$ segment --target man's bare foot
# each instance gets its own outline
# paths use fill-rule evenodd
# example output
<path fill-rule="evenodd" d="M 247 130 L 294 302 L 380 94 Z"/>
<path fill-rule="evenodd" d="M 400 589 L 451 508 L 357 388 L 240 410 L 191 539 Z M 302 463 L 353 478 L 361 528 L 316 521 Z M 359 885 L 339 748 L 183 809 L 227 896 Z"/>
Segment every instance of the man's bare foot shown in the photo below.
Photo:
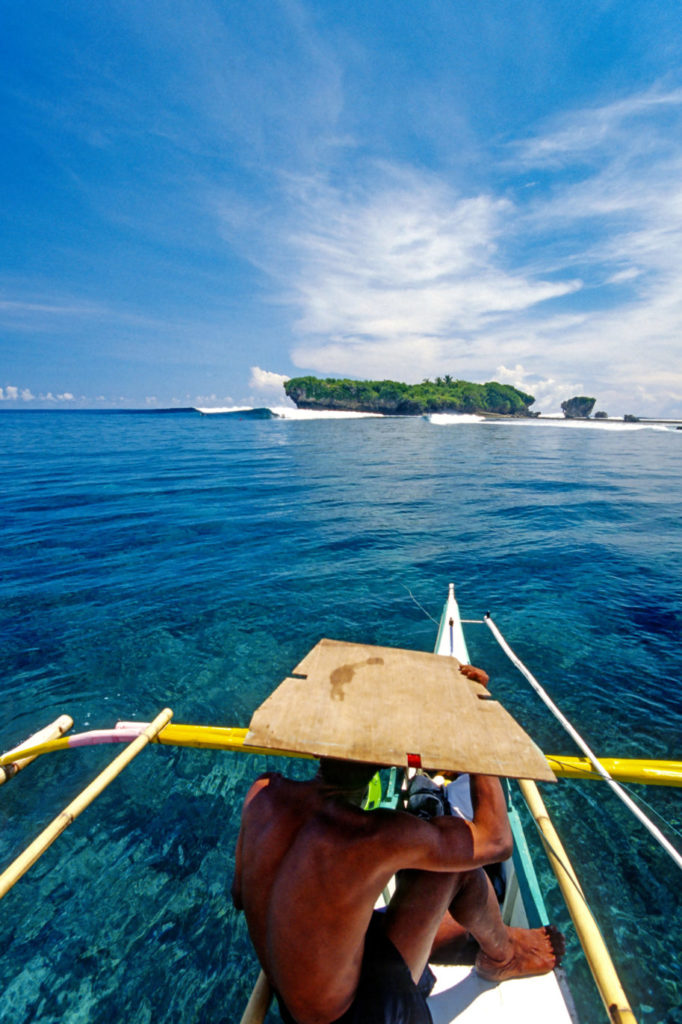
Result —
<path fill-rule="evenodd" d="M 510 978 L 527 977 L 547 973 L 559 965 L 565 951 L 565 938 L 553 925 L 541 928 L 532 929 L 509 928 L 508 933 L 512 943 L 511 955 L 503 961 L 494 960 L 481 950 L 478 954 L 475 963 L 476 972 L 483 978 L 490 981 L 502 981 Z"/>

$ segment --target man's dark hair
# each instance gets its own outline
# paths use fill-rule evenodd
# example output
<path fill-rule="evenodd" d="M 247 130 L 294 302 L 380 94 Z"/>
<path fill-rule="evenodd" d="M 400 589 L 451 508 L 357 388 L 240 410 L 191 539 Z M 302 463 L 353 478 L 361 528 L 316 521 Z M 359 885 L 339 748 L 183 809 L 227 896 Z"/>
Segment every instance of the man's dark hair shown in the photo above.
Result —
<path fill-rule="evenodd" d="M 328 784 L 352 791 L 367 786 L 380 767 L 369 763 L 349 761 L 334 758 L 320 757 L 320 768 L 323 779 Z"/>

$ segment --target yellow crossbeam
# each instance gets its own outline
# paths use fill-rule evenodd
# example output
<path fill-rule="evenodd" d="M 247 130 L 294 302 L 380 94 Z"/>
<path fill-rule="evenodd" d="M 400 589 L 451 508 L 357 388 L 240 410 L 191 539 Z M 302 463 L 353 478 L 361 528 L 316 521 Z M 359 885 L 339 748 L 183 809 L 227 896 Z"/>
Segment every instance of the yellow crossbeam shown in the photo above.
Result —
<path fill-rule="evenodd" d="M 158 736 L 156 742 L 164 744 L 205 749 L 213 749 L 248 753 L 313 759 L 311 755 L 294 753 L 284 750 L 268 749 L 243 745 L 249 729 L 236 727 L 221 727 L 175 724 L 168 724 Z"/>
<path fill-rule="evenodd" d="M 671 761 L 643 759 L 599 758 L 599 762 L 614 780 L 621 782 L 678 787 L 682 787 L 682 761 Z M 559 755 L 546 755 L 551 768 L 557 777 L 600 780 L 602 778 L 594 769 L 587 757 L 567 757 Z"/>
<path fill-rule="evenodd" d="M 26 756 L 25 751 L 28 746 L 34 747 L 60 736 L 73 726 L 73 719 L 67 715 L 63 715 L 27 739 L 23 744 L 6 754 L 0 765 L 0 786 L 8 781 L 35 759 L 36 755 Z"/>
<path fill-rule="evenodd" d="M 244 745 L 248 729 L 241 727 L 222 727 L 168 723 L 152 741 L 167 745 L 258 754 L 313 759 L 312 756 L 284 750 L 276 750 Z M 600 758 L 599 762 L 614 780 L 621 782 L 678 787 L 682 787 L 682 761 L 648 759 Z M 555 775 L 560 778 L 572 778 L 598 781 L 602 779 L 586 757 L 578 757 L 548 754 L 547 759 Z M 66 749 L 70 746 L 68 736 L 46 742 L 21 748 L 21 756 L 27 760 L 45 753 Z M 0 768 L 17 760 L 17 751 L 0 756 Z"/>

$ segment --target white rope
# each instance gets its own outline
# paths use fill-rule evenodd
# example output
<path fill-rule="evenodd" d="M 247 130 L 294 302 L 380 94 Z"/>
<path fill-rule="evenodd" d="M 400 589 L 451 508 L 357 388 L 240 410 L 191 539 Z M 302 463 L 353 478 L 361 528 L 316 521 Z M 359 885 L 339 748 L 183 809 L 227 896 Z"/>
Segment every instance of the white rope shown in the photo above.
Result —
<path fill-rule="evenodd" d="M 554 703 L 537 680 L 513 651 L 491 618 L 490 614 L 486 614 L 485 621 L 498 643 L 509 658 L 530 683 L 536 692 L 591 762 L 595 770 L 608 784 L 617 796 L 640 821 L 668 854 L 681 870 L 682 868 L 682 856 L 661 831 L 637 805 L 625 791 L 602 766 L 597 757 L 568 720 Z"/>
<path fill-rule="evenodd" d="M 435 618 L 431 615 L 417 599 L 409 588 L 405 584 L 401 584 L 416 605 L 426 616 L 437 625 L 440 625 L 439 620 Z"/>

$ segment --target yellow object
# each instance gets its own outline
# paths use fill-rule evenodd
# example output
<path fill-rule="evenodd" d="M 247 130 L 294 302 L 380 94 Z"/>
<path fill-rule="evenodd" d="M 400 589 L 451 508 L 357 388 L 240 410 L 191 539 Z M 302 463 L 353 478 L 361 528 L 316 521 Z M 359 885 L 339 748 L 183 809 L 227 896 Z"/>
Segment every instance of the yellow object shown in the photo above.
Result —
<path fill-rule="evenodd" d="M 41 755 L 47 753 L 70 748 L 69 737 L 62 737 L 42 742 L 38 742 L 22 749 L 20 752 L 15 749 L 0 756 L 0 769 L 4 767 L 11 766 L 17 759 L 19 752 L 22 759 L 26 764 Z M 36 734 L 31 739 L 37 739 L 40 734 Z"/>
<path fill-rule="evenodd" d="M 244 744 L 248 729 L 240 727 L 220 727 L 169 723 L 151 741 L 166 745 L 240 752 L 247 753 L 313 759 L 313 755 L 278 749 L 268 749 Z M 647 759 L 600 758 L 599 762 L 615 781 L 677 787 L 682 787 L 682 761 Z M 547 754 L 546 756 L 555 777 L 603 781 L 603 777 L 595 771 L 588 758 Z M 43 742 L 39 742 L 20 750 L 15 749 L 0 756 L 0 785 L 6 778 L 2 768 L 21 762 L 22 766 L 41 754 L 67 749 L 70 745 L 68 736 Z M 44 730 L 30 738 L 38 741 L 45 734 Z M 62 716 L 58 723 L 65 719 L 72 724 L 68 716 Z M 69 725 L 59 731 L 66 731 Z"/>
<path fill-rule="evenodd" d="M 73 719 L 67 715 L 62 715 L 52 723 L 30 737 L 23 744 L 7 753 L 0 763 L 0 785 L 8 781 L 28 764 L 35 759 L 36 755 L 27 756 L 25 752 L 29 746 L 35 746 L 59 736 L 70 729 L 73 725 Z"/>
<path fill-rule="evenodd" d="M 197 748 L 224 750 L 267 755 L 305 757 L 312 760 L 312 755 L 294 754 L 286 750 L 261 748 L 252 746 L 245 747 L 244 742 L 247 732 L 247 728 L 202 726 L 198 725 L 168 724 L 154 741 L 164 744 Z"/>
<path fill-rule="evenodd" d="M 682 761 L 671 761 L 644 759 L 599 758 L 599 762 L 614 780 L 622 782 L 682 787 Z M 574 778 L 598 780 L 602 779 L 587 757 L 569 757 L 548 754 L 546 756 L 551 768 L 557 777 Z"/>
<path fill-rule="evenodd" d="M 536 784 L 531 781 L 519 780 L 519 786 L 534 819 L 540 830 L 547 855 L 564 897 L 594 979 L 611 1021 L 615 1024 L 637 1024 L 635 1018 L 597 924 L 589 908 L 576 875 L 551 821 Z"/>
<path fill-rule="evenodd" d="M 142 734 L 128 744 L 124 750 L 71 802 L 0 876 L 0 900 L 9 890 L 29 869 L 58 837 L 154 737 L 170 720 L 173 712 L 169 709 L 164 709 L 147 727 Z"/>

